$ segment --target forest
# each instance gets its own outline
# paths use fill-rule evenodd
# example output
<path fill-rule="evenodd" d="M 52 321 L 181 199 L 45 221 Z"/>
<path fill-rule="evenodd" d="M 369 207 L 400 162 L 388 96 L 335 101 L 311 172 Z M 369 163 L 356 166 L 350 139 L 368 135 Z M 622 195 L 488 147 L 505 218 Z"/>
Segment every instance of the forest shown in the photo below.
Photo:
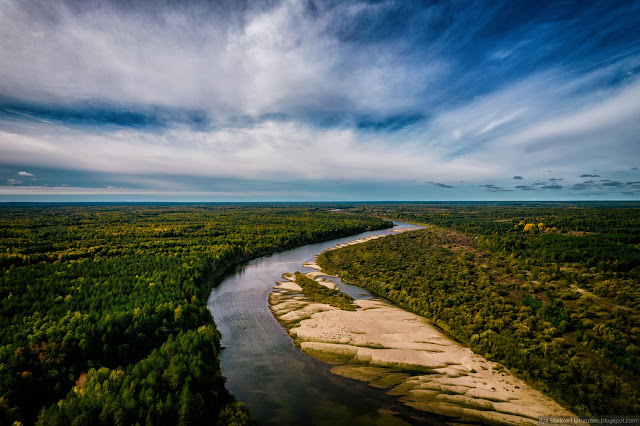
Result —
<path fill-rule="evenodd" d="M 235 264 L 281 249 L 391 226 L 386 220 L 339 212 L 312 205 L 115 205 L 5 206 L 0 209 L 0 414 L 0 425 L 13 423 L 59 425 L 84 424 L 250 424 L 250 415 L 226 390 L 219 366 L 220 336 L 206 304 L 211 289 L 220 275 Z"/>
<path fill-rule="evenodd" d="M 640 204 L 619 205 L 602 203 L 568 204 L 559 203 L 477 204 L 469 203 L 435 204 L 376 204 L 351 207 L 350 211 L 424 224 L 425 229 L 384 238 L 323 253 L 317 261 L 324 271 L 341 275 L 343 281 L 360 286 L 405 308 L 430 319 L 450 335 L 486 358 L 504 364 L 513 373 L 549 395 L 578 415 L 640 415 Z"/>

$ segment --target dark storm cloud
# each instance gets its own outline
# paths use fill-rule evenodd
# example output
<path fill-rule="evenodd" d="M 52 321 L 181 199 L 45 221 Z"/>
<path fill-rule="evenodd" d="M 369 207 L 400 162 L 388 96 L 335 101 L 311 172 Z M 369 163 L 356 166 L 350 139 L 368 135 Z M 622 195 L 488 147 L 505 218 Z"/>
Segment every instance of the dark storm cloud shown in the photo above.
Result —
<path fill-rule="evenodd" d="M 433 181 L 433 185 L 437 187 L 444 188 L 454 188 L 454 186 L 445 184 L 444 183 L 434 182 Z"/>
<path fill-rule="evenodd" d="M 578 190 L 580 191 L 590 189 L 594 186 L 591 185 L 586 183 L 576 183 L 578 184 L 574 184 L 569 188 L 572 190 Z"/>
<path fill-rule="evenodd" d="M 513 190 L 509 189 L 508 189 L 491 184 L 483 184 L 478 186 L 481 187 L 485 189 L 485 191 L 492 192 L 509 192 Z"/>
<path fill-rule="evenodd" d="M 533 191 L 537 190 L 537 188 L 533 186 L 529 185 L 519 185 L 514 188 L 519 189 L 525 191 Z"/>
<path fill-rule="evenodd" d="M 588 180 L 581 183 L 576 183 L 568 188 L 575 191 L 581 191 L 593 194 L 601 195 L 605 197 L 609 197 L 621 194 L 629 196 L 635 196 L 640 194 L 640 181 L 635 181 L 623 182 L 610 180 L 606 180 L 597 182 L 593 180 Z"/>

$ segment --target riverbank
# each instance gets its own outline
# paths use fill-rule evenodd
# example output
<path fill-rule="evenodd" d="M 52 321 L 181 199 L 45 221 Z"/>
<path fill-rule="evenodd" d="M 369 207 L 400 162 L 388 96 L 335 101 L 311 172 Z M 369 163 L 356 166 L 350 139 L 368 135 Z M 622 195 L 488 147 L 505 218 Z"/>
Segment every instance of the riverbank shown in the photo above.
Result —
<path fill-rule="evenodd" d="M 424 318 L 396 307 L 385 301 L 377 299 L 356 300 L 356 311 L 344 311 L 325 304 L 312 302 L 303 295 L 292 274 L 285 274 L 269 296 L 269 304 L 274 315 L 305 354 L 334 366 L 330 371 L 334 374 L 365 382 L 374 387 L 385 389 L 388 394 L 397 396 L 404 404 L 420 410 L 454 418 L 454 421 L 492 423 L 496 424 L 537 423 L 538 417 L 545 415 L 573 415 L 555 402 L 511 375 L 503 366 L 489 361 L 451 339 Z M 317 270 L 306 275 L 322 284 L 336 286 L 333 282 L 323 279 L 324 273 L 312 262 L 303 265 Z M 360 239 L 345 244 L 356 244 L 369 239 Z"/>

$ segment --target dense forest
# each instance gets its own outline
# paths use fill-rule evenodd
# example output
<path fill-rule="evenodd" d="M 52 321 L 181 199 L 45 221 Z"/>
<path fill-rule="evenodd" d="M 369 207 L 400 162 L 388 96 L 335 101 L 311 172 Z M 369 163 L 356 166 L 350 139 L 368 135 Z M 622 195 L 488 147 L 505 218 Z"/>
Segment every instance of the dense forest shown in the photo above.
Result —
<path fill-rule="evenodd" d="M 220 337 L 206 304 L 214 279 L 234 264 L 280 249 L 392 225 L 385 220 L 329 211 L 308 205 L 300 206 L 211 205 L 107 206 L 3 207 L 0 214 L 0 425 L 16 422 L 62 425 L 77 424 L 248 424 L 249 414 L 226 392 L 218 363 Z"/>
<path fill-rule="evenodd" d="M 388 237 L 323 253 L 317 261 L 326 272 L 339 274 L 344 281 L 361 286 L 410 310 L 431 319 L 449 334 L 489 359 L 502 363 L 517 375 L 581 415 L 640 414 L 640 209 L 638 204 L 623 206 L 592 203 L 584 205 L 552 204 L 534 205 L 450 204 L 374 205 L 353 207 L 352 211 L 425 224 L 427 229 Z"/>

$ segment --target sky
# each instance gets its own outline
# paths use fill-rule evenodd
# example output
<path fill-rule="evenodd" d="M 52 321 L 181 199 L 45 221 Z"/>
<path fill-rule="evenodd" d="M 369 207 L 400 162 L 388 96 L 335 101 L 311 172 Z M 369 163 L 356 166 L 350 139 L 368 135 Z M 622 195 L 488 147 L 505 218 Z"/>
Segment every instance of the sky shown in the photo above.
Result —
<path fill-rule="evenodd" d="M 640 1 L 371 1 L 201 1 L 0 0 L 0 201 L 246 201 L 519 200 L 640 200 Z"/>

